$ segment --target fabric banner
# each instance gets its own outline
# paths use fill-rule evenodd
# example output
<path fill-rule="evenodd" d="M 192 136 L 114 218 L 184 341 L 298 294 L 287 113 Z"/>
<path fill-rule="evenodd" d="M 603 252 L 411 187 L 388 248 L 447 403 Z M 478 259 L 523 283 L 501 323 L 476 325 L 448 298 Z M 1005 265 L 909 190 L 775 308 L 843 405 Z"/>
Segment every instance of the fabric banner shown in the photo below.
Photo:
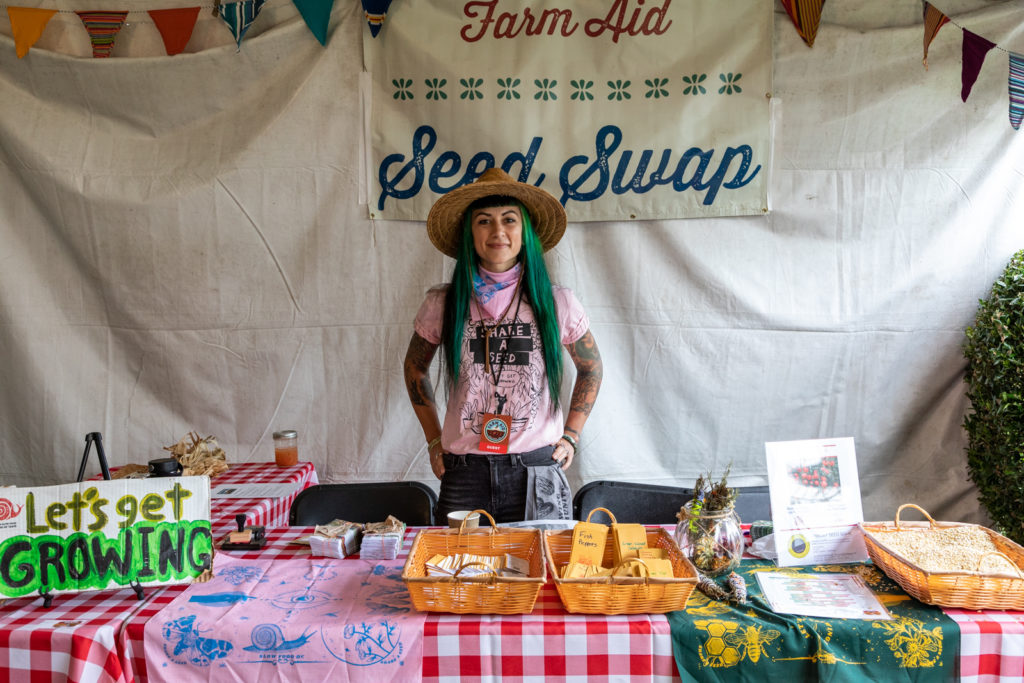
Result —
<path fill-rule="evenodd" d="M 16 53 L 19 59 L 25 56 L 40 37 L 48 22 L 57 10 L 19 7 L 7 7 L 12 33 L 16 46 Z"/>
<path fill-rule="evenodd" d="M 962 84 L 961 99 L 966 102 L 977 79 L 986 56 L 990 50 L 997 45 L 984 37 L 964 29 L 963 33 L 962 54 Z"/>
<path fill-rule="evenodd" d="M 144 647 L 149 681 L 154 683 L 196 681 L 278 681 L 285 670 L 304 680 L 361 681 L 419 681 L 421 677 L 422 637 L 425 614 L 414 611 L 400 574 L 405 560 L 373 562 L 367 560 L 318 558 L 282 561 L 236 559 L 221 553 L 215 559 L 214 577 L 210 582 L 193 584 L 145 624 Z"/>
<path fill-rule="evenodd" d="M 746 581 L 749 602 L 744 606 L 711 599 L 696 590 L 684 610 L 668 613 L 675 657 L 682 682 L 776 681 L 782 683 L 811 680 L 876 681 L 954 681 L 960 634 L 958 625 L 937 607 L 925 605 L 913 599 L 872 564 L 823 565 L 779 570 L 772 561 L 744 561 L 739 572 Z M 857 573 L 895 618 L 888 620 L 830 619 L 774 613 L 762 596 L 756 577 L 757 572 L 783 572 L 794 574 L 828 572 Z"/>
<path fill-rule="evenodd" d="M 372 79 L 370 214 L 373 218 L 423 220 L 438 195 L 473 180 L 488 167 L 499 166 L 516 178 L 545 188 L 563 203 L 571 221 L 620 220 L 759 214 L 767 211 L 772 38 L 772 4 L 754 0 L 714 3 L 697 0 L 662 0 L 661 4 L 589 0 L 572 4 L 572 9 L 542 9 L 526 0 L 449 2 L 444 0 L 394 4 L 376 39 L 366 30 L 363 39 L 366 67 Z M 444 45 L 444 60 L 436 58 L 438 45 Z"/>
<path fill-rule="evenodd" d="M 92 57 L 97 58 L 108 58 L 113 50 L 115 40 L 123 25 L 128 12 L 124 11 L 76 11 L 89 35 L 92 46 Z"/>
<path fill-rule="evenodd" d="M 293 0 L 294 4 L 299 11 L 306 24 L 321 45 L 326 45 L 328 25 L 333 8 L 334 0 Z"/>
<path fill-rule="evenodd" d="M 185 48 L 192 34 L 201 7 L 190 7 L 188 8 L 157 10 L 149 10 L 148 13 L 153 20 L 162 37 L 167 54 L 173 56 L 181 53 Z"/>
<path fill-rule="evenodd" d="M 798 33 L 809 47 L 813 46 L 820 23 L 824 0 L 781 0 L 783 6 L 796 28 Z"/>
<path fill-rule="evenodd" d="M 251 25 L 259 15 L 265 0 L 245 0 L 241 2 L 227 3 L 220 7 L 220 16 L 229 28 L 239 49 L 246 33 Z"/>
<path fill-rule="evenodd" d="M 1010 51 L 1009 58 L 1008 90 L 1009 94 L 1009 116 L 1012 127 L 1017 131 L 1020 127 L 1024 110 L 1024 56 Z"/>
<path fill-rule="evenodd" d="M 949 22 L 948 17 L 928 2 L 924 2 L 923 11 L 924 26 L 923 47 L 923 65 L 928 69 L 928 50 L 931 43 L 943 25 Z"/>

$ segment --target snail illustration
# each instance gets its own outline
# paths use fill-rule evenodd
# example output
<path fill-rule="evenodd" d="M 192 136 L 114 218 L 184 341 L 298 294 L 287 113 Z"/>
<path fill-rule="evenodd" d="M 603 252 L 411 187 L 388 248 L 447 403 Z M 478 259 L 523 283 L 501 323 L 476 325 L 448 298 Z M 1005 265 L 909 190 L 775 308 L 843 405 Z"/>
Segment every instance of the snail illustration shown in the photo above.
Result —
<path fill-rule="evenodd" d="M 312 637 L 313 632 L 305 632 L 298 638 L 291 640 L 285 640 L 282 629 L 276 624 L 269 623 L 255 626 L 251 633 L 251 639 L 252 645 L 243 648 L 247 651 L 279 651 L 292 650 L 302 646 Z"/>
<path fill-rule="evenodd" d="M 15 504 L 4 498 L 0 498 L 0 521 L 10 519 L 17 516 L 20 513 L 24 506 L 18 506 L 15 510 Z"/>

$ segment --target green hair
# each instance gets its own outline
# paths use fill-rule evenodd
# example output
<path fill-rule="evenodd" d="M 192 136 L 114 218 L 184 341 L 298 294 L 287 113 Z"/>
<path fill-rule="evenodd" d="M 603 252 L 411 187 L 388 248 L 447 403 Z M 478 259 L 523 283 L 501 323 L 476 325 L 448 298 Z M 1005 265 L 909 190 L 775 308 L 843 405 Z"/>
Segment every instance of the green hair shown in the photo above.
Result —
<path fill-rule="evenodd" d="M 469 313 L 470 301 L 474 295 L 473 282 L 479 259 L 474 247 L 472 233 L 472 213 L 474 209 L 511 205 L 519 206 L 522 218 L 522 247 L 517 259 L 521 267 L 521 290 L 525 295 L 533 313 L 540 337 L 552 409 L 559 405 L 563 365 L 560 332 L 550 278 L 543 257 L 543 248 L 534 230 L 529 212 L 518 200 L 508 197 L 486 197 L 475 202 L 468 208 L 463 219 L 462 238 L 458 248 L 455 267 L 450 284 L 446 293 L 441 337 L 442 359 L 448 386 L 453 388 L 460 367 L 464 325 Z"/>

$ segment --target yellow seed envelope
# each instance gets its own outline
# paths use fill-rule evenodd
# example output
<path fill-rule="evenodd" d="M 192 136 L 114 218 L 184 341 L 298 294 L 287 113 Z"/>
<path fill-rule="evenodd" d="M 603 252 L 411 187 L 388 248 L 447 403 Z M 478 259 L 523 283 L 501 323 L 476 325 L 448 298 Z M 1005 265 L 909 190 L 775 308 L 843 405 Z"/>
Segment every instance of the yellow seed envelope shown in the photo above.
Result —
<path fill-rule="evenodd" d="M 608 531 L 608 526 L 589 522 L 579 522 L 574 526 L 569 564 L 577 563 L 598 566 L 602 566 Z"/>
<path fill-rule="evenodd" d="M 647 539 L 645 527 L 640 524 L 626 524 L 612 523 L 611 528 L 613 539 L 615 564 L 619 564 L 622 560 L 637 557 L 638 550 L 647 547 Z"/>
<path fill-rule="evenodd" d="M 643 559 L 648 568 L 650 577 L 655 577 L 674 578 L 671 561 L 667 559 Z"/>
<path fill-rule="evenodd" d="M 647 560 L 652 559 L 668 559 L 666 551 L 664 548 L 645 548 L 639 550 L 637 555 L 639 559 Z"/>

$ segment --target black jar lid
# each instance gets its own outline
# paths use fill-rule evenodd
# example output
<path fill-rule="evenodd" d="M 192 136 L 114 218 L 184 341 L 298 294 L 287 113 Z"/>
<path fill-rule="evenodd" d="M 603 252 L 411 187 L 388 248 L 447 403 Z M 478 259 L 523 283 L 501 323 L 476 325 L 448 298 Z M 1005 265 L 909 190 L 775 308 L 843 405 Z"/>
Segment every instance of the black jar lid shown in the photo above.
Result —
<path fill-rule="evenodd" d="M 182 468 L 179 462 L 174 458 L 162 458 L 149 460 L 149 471 L 151 476 L 159 477 L 176 476 L 181 475 Z"/>

